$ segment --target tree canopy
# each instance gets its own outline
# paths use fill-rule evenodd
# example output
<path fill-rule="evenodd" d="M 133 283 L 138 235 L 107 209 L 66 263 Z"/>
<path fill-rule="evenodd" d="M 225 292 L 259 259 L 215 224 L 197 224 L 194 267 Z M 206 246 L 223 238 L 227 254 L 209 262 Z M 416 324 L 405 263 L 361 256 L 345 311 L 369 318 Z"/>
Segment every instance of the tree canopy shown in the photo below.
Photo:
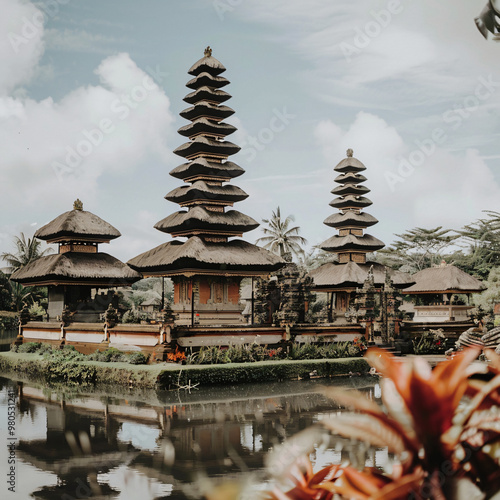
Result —
<path fill-rule="evenodd" d="M 262 229 L 264 236 L 256 240 L 256 244 L 263 243 L 265 248 L 283 257 L 287 254 L 292 254 L 299 257 L 303 256 L 304 251 L 301 245 L 307 244 L 307 240 L 300 235 L 300 226 L 295 226 L 291 227 L 294 217 L 290 215 L 283 219 L 280 210 L 279 205 L 275 211 L 273 211 L 270 219 L 263 219 L 263 222 L 269 226 Z"/>
<path fill-rule="evenodd" d="M 449 247 L 459 238 L 460 234 L 449 234 L 453 231 L 439 226 L 432 229 L 427 229 L 418 227 L 401 234 L 395 234 L 398 239 L 390 246 L 378 252 L 378 260 L 388 266 L 393 267 L 405 272 L 414 273 L 431 266 L 439 264 L 445 255 L 444 250 Z"/>
<path fill-rule="evenodd" d="M 20 236 L 14 236 L 14 244 L 17 251 L 13 253 L 9 252 L 5 252 L 0 255 L 0 258 L 4 260 L 8 265 L 7 269 L 10 274 L 25 266 L 35 260 L 52 252 L 52 249 L 48 248 L 42 251 L 42 245 L 40 241 L 34 237 L 30 238 L 26 238 L 23 232 L 21 232 Z"/>

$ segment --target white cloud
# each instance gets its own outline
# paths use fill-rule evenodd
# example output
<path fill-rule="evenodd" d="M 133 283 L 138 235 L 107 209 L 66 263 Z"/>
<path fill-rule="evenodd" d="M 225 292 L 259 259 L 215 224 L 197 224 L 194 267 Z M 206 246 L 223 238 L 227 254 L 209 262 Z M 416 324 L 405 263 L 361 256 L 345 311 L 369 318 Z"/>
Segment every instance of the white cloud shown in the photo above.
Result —
<path fill-rule="evenodd" d="M 40 58 L 44 50 L 43 31 L 43 13 L 31 3 L 17 0 L 0 0 L 0 7 L 2 14 L 0 18 L 0 61 L 2 61 L 2 70 L 0 74 L 0 95 L 6 95 L 19 85 L 27 83 L 34 75 Z"/>
<path fill-rule="evenodd" d="M 44 44 L 44 30 L 42 24 L 30 43 L 22 46 L 23 53 L 18 54 L 10 48 L 0 47 L 4 70 L 0 75 L 0 148 L 2 155 L 0 166 L 0 196 L 4 207 L 16 207 L 17 218 L 32 221 L 33 213 L 38 218 L 49 220 L 71 207 L 75 198 L 82 198 L 86 208 L 99 214 L 99 206 L 108 206 L 111 191 L 119 203 L 119 189 L 110 191 L 113 185 L 123 183 L 124 176 L 139 176 L 145 165 L 163 163 L 171 160 L 171 148 L 165 143 L 172 135 L 174 118 L 170 108 L 170 100 L 149 75 L 139 68 L 126 52 L 105 58 L 95 70 L 101 83 L 76 88 L 57 101 L 49 97 L 39 101 L 25 96 L 18 88 L 40 69 L 39 63 Z M 11 20 L 6 23 L 4 15 L 0 20 L 0 40 L 6 40 L 8 34 L 22 26 L 22 20 L 39 12 L 29 3 L 11 0 L 2 0 L 6 5 Z M 27 223 L 16 226 L 1 226 L 0 232 L 4 234 L 16 234 L 26 226 L 31 227 Z M 105 183 L 108 172 L 113 176 Z M 2 236 L 2 245 L 9 238 Z"/>

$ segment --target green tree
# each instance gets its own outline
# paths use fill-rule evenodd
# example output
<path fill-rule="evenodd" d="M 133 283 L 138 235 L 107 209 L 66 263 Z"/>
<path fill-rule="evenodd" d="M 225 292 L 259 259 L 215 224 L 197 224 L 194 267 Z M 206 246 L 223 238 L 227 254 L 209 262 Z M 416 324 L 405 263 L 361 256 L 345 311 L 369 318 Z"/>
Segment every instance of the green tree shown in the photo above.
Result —
<path fill-rule="evenodd" d="M 440 263 L 445 255 L 443 251 L 450 246 L 459 238 L 459 234 L 449 234 L 452 230 L 439 226 L 433 229 L 415 228 L 410 230 L 402 234 L 395 234 L 398 239 L 389 247 L 378 252 L 377 259 L 379 262 L 394 268 L 407 272 L 413 273 Z"/>
<path fill-rule="evenodd" d="M 479 219 L 471 224 L 465 226 L 458 233 L 465 247 L 463 251 L 457 252 L 453 256 L 453 263 L 466 272 L 473 274 L 482 279 L 487 279 L 491 269 L 500 265 L 500 213 L 492 211 L 485 211 L 487 218 Z"/>
<path fill-rule="evenodd" d="M 49 248 L 42 250 L 40 241 L 34 237 L 30 238 L 25 237 L 24 233 L 21 233 L 20 237 L 14 237 L 14 244 L 17 250 L 15 253 L 7 252 L 2 253 L 0 256 L 8 265 L 7 269 L 10 274 L 25 266 L 35 260 L 52 252 L 52 249 Z"/>
<path fill-rule="evenodd" d="M 480 294 L 473 294 L 473 300 L 475 305 L 480 306 L 489 314 L 493 313 L 494 304 L 500 302 L 500 267 L 494 267 L 489 271 L 488 278 L 483 284 L 488 288 Z"/>
<path fill-rule="evenodd" d="M 304 255 L 304 251 L 301 246 L 307 243 L 307 240 L 299 235 L 300 227 L 297 226 L 291 227 L 292 222 L 294 222 L 294 217 L 290 215 L 283 219 L 280 210 L 279 205 L 276 210 L 272 212 L 272 218 L 262 220 L 269 226 L 262 229 L 265 236 L 257 239 L 256 244 L 263 243 L 265 248 L 283 257 L 287 254 L 292 254 L 300 257 Z"/>

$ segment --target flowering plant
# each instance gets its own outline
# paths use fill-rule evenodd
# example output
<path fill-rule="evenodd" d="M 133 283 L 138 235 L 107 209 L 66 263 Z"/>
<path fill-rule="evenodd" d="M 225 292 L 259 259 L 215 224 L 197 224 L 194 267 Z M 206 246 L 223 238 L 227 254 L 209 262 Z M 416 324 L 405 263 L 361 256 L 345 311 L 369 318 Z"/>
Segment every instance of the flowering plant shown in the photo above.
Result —
<path fill-rule="evenodd" d="M 413 499 L 498 499 L 500 488 L 500 356 L 489 350 L 485 352 L 490 361 L 489 365 L 471 363 L 477 358 L 478 349 L 467 349 L 448 361 L 441 362 L 432 370 L 424 359 L 416 358 L 399 361 L 382 349 L 370 348 L 364 356 L 382 376 L 382 389 L 383 407 L 364 397 L 362 393 L 336 388 L 325 388 L 324 393 L 341 404 L 358 411 L 322 421 L 328 429 L 341 436 L 363 441 L 373 446 L 386 447 L 396 460 L 391 470 L 385 472 L 373 467 L 364 467 L 361 471 L 347 464 L 329 466 L 314 474 L 308 458 L 301 457 L 289 470 L 295 486 L 286 493 L 277 488 L 268 493 L 268 498 L 275 500 L 332 500 L 337 498 L 362 500 L 377 499 L 394 500 Z"/>

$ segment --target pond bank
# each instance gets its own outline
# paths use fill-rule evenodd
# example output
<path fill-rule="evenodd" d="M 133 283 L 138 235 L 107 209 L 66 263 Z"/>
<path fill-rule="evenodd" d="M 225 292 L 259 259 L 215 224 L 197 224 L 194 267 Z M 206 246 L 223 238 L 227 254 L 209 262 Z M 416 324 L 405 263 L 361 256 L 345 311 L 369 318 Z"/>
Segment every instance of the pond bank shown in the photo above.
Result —
<path fill-rule="evenodd" d="M 74 361 L 63 362 L 46 359 L 41 354 L 27 353 L 1 352 L 0 357 L 0 372 L 21 374 L 35 380 L 55 383 L 60 382 L 84 385 L 119 385 L 123 387 L 158 389 L 174 389 L 196 385 L 231 385 L 245 383 L 277 381 L 291 379 L 305 379 L 369 373 L 370 365 L 362 358 L 353 358 L 306 360 L 287 360 L 246 363 L 232 363 L 217 365 L 181 365 L 173 363 L 162 363 L 150 365 L 133 365 L 122 362 Z"/>

